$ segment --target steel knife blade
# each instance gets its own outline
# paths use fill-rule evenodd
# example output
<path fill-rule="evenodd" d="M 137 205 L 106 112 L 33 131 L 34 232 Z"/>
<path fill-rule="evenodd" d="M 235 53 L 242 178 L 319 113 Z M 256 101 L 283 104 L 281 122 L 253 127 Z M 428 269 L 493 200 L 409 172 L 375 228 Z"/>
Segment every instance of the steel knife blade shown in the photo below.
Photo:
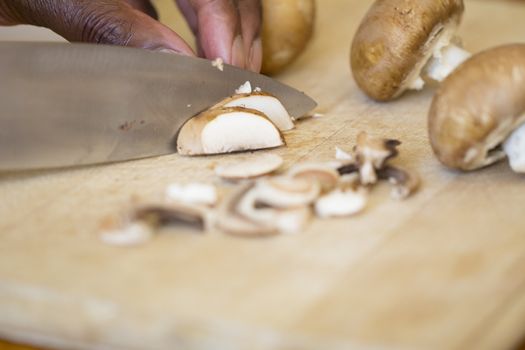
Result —
<path fill-rule="evenodd" d="M 314 108 L 317 104 L 305 94 L 265 76 L 226 65 L 222 72 L 207 60 L 130 48 L 99 45 L 59 43 L 0 43 L 0 170 L 14 170 L 70 166 L 118 161 L 141 158 L 175 152 L 174 137 L 184 122 L 197 113 L 230 95 L 244 82 L 250 81 L 252 85 L 275 95 L 281 100 L 292 116 L 301 116 Z"/>

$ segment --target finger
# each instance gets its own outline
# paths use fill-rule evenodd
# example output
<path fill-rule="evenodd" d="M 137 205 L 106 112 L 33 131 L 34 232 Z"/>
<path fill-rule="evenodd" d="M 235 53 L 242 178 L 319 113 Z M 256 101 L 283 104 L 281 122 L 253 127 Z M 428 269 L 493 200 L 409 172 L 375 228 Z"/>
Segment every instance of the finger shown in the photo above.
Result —
<path fill-rule="evenodd" d="M 173 52 L 188 55 L 195 55 L 190 47 L 174 32 L 153 19 L 144 13 L 134 8 L 126 2 L 114 0 L 93 0 L 89 1 L 83 0 L 43 0 L 39 1 L 27 0 L 10 0 L 11 6 L 8 16 L 12 21 L 22 24 L 32 24 L 49 28 L 71 41 L 78 41 L 95 43 L 110 44 Z"/>
<path fill-rule="evenodd" d="M 145 13 L 151 17 L 155 19 L 159 19 L 158 14 L 155 8 L 149 0 L 126 0 L 126 2 L 132 6 L 134 8 L 140 11 Z"/>
<path fill-rule="evenodd" d="M 260 37 L 261 33 L 262 19 L 262 9 L 260 0 L 238 0 L 238 8 L 241 24 L 241 30 L 246 50 L 247 68 L 258 73 L 260 71 L 262 63 L 262 42 Z"/>
<path fill-rule="evenodd" d="M 205 57 L 211 59 L 220 57 L 227 63 L 245 68 L 246 64 L 246 55 L 244 43 L 241 33 L 241 26 L 238 9 L 234 0 L 177 0 L 179 6 L 186 17 L 190 26 L 193 26 L 198 42 L 202 48 Z M 193 8 L 193 13 L 189 10 Z"/>

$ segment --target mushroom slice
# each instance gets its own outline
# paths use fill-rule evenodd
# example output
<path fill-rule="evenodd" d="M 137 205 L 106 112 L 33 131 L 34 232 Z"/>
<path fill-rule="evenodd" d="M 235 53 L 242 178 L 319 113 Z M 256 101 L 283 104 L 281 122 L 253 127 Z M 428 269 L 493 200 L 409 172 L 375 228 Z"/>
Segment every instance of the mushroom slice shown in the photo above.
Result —
<path fill-rule="evenodd" d="M 463 0 L 391 0 L 387 1 L 375 0 L 361 23 L 354 37 L 351 50 L 351 66 L 354 78 L 359 87 L 369 96 L 375 100 L 386 101 L 396 98 L 407 89 L 421 89 L 424 84 L 421 74 L 426 64 L 431 58 L 435 57 L 434 63 L 430 66 L 434 76 L 444 75 L 446 69 L 450 70 L 464 59 L 464 55 L 457 50 L 445 50 L 452 42 L 460 22 L 464 9 Z"/>
<path fill-rule="evenodd" d="M 275 171 L 282 166 L 283 160 L 280 156 L 273 154 L 263 154 L 259 155 L 255 154 L 242 161 L 231 162 L 216 166 L 215 171 L 216 175 L 224 179 L 231 180 L 247 179 L 261 176 L 269 174 Z"/>
<path fill-rule="evenodd" d="M 313 203 L 321 193 L 320 185 L 318 181 L 312 181 L 307 179 L 295 178 L 288 176 L 280 176 L 271 178 L 258 180 L 256 187 L 258 201 L 266 205 L 277 208 L 291 208 L 304 206 Z"/>
<path fill-rule="evenodd" d="M 230 108 L 219 108 L 207 110 L 192 118 L 183 125 L 179 133 L 177 141 L 177 149 L 180 155 L 190 155 L 218 154 L 278 147 L 285 144 L 278 128 L 261 112 L 254 110 L 236 107 Z"/>
<path fill-rule="evenodd" d="M 336 169 L 327 164 L 319 163 L 301 163 L 294 166 L 289 170 L 288 174 L 290 177 L 318 181 L 321 187 L 321 192 L 325 193 L 330 191 L 334 189 L 337 185 L 340 177 Z"/>
<path fill-rule="evenodd" d="M 357 143 L 354 150 L 361 178 L 361 184 L 366 185 L 373 184 L 377 182 L 376 170 L 382 168 L 388 160 L 398 155 L 397 147 L 400 143 L 400 141 L 391 139 L 375 138 L 371 137 L 365 132 L 360 132 L 357 138 Z"/>
<path fill-rule="evenodd" d="M 273 235 L 279 233 L 273 222 L 256 222 L 249 219 L 239 213 L 238 208 L 241 201 L 254 188 L 254 184 L 250 183 L 236 189 L 228 195 L 219 207 L 216 220 L 216 224 L 218 228 L 228 234 L 240 236 L 255 237 Z"/>
<path fill-rule="evenodd" d="M 106 222 L 101 229 L 100 238 L 103 242 L 109 245 L 122 246 L 132 246 L 141 245 L 148 242 L 154 234 L 155 229 L 149 223 L 141 221 L 115 220 L 109 224 Z"/>
<path fill-rule="evenodd" d="M 414 173 L 404 169 L 397 167 L 391 166 L 387 166 L 378 171 L 379 178 L 386 180 L 395 185 L 391 193 L 391 196 L 393 199 L 402 200 L 407 198 L 417 191 L 420 185 L 420 180 L 418 176 Z"/>
<path fill-rule="evenodd" d="M 360 191 L 348 190 L 344 191 L 340 190 L 335 190 L 323 196 L 316 201 L 315 206 L 315 213 L 321 218 L 350 216 L 360 212 L 365 208 L 367 201 L 367 197 L 364 191 Z"/>
<path fill-rule="evenodd" d="M 238 94 L 230 97 L 219 103 L 217 106 L 224 107 L 239 107 L 251 109 L 259 111 L 265 115 L 282 131 L 290 130 L 294 128 L 293 120 L 279 99 L 272 95 L 264 92 L 252 92 L 248 93 Z"/>
<path fill-rule="evenodd" d="M 218 200 L 217 190 L 214 185 L 202 183 L 195 183 L 183 184 L 175 183 L 168 186 L 166 190 L 166 196 L 168 201 L 187 203 L 192 204 L 200 204 L 210 206 L 214 206 Z"/>
<path fill-rule="evenodd" d="M 512 159 L 517 159 L 512 149 L 510 138 L 514 131 L 519 133 L 519 128 L 525 121 L 525 44 L 513 44 L 493 48 L 477 54 L 465 62 L 446 79 L 435 94 L 429 112 L 428 120 L 429 134 L 432 148 L 437 158 L 448 167 L 464 170 L 472 170 L 487 166 L 505 158 L 505 152 L 512 153 Z M 525 152 L 522 148 L 519 153 Z M 506 147 L 500 147 L 505 143 Z M 505 142 L 509 138 L 509 143 Z"/>
<path fill-rule="evenodd" d="M 273 225 L 279 233 L 297 233 L 303 230 L 312 215 L 309 206 L 305 206 L 287 209 L 280 209 L 259 205 L 259 192 L 257 188 L 253 188 L 245 194 L 239 202 L 237 209 L 238 213 L 250 221 L 263 225 Z"/>
<path fill-rule="evenodd" d="M 208 227 L 208 210 L 201 206 L 192 205 L 180 203 L 172 203 L 169 205 L 150 205 L 141 207 L 136 209 L 133 215 L 133 221 L 147 222 L 152 227 L 162 227 L 180 223 L 198 227 L 200 229 L 204 229 Z"/>

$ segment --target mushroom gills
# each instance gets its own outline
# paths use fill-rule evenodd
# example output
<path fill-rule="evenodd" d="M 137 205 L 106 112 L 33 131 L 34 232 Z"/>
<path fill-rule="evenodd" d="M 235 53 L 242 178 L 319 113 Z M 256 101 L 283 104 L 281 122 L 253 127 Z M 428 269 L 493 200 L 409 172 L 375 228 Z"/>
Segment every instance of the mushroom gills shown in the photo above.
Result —
<path fill-rule="evenodd" d="M 177 140 L 177 149 L 180 155 L 189 155 L 218 154 L 278 147 L 284 145 L 284 140 L 279 130 L 265 115 L 258 111 L 244 108 L 217 108 L 208 110 L 192 118 L 184 124 L 179 133 Z"/>
<path fill-rule="evenodd" d="M 429 37 L 424 49 L 425 50 L 424 57 L 416 66 L 405 80 L 400 90 L 396 96 L 402 94 L 406 89 L 413 90 L 421 90 L 425 84 L 425 78 L 440 82 L 443 80 L 462 63 L 472 55 L 454 42 L 459 40 L 454 36 L 457 30 L 457 24 L 451 22 L 435 28 L 433 32 Z"/>

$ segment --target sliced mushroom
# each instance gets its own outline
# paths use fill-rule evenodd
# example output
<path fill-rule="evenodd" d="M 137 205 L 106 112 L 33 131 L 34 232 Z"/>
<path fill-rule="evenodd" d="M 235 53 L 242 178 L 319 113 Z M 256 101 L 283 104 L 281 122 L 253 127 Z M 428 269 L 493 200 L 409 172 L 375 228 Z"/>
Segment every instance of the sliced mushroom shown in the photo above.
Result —
<path fill-rule="evenodd" d="M 314 202 L 320 194 L 321 190 L 320 185 L 318 181 L 312 181 L 307 179 L 295 178 L 287 176 L 279 176 L 271 178 L 259 180 L 256 185 L 258 200 L 262 203 L 277 208 L 290 208 L 306 206 Z"/>
<path fill-rule="evenodd" d="M 161 227 L 180 223 L 194 226 L 200 229 L 204 229 L 208 227 L 207 216 L 208 210 L 201 206 L 179 203 L 172 203 L 169 205 L 150 205 L 141 207 L 135 210 L 132 220 L 136 222 L 143 222 L 147 223 L 152 227 Z"/>
<path fill-rule="evenodd" d="M 237 210 L 240 215 L 251 221 L 261 225 L 272 226 L 280 233 L 297 233 L 303 230 L 312 215 L 309 206 L 305 206 L 287 209 L 280 209 L 267 206 L 261 205 L 259 201 L 259 188 L 252 188 L 241 198 L 237 207 Z"/>
<path fill-rule="evenodd" d="M 391 192 L 391 196 L 393 199 L 402 200 L 407 198 L 413 194 L 417 191 L 420 185 L 420 180 L 418 176 L 414 173 L 402 168 L 391 166 L 387 166 L 377 171 L 380 179 L 387 180 L 395 186 Z"/>
<path fill-rule="evenodd" d="M 365 131 L 358 134 L 356 145 L 354 151 L 361 178 L 361 184 L 366 185 L 377 183 L 377 176 L 376 171 L 382 168 L 388 160 L 398 155 L 397 146 L 400 145 L 400 141 L 391 139 L 387 139 L 370 137 Z"/>
<path fill-rule="evenodd" d="M 217 154 L 278 147 L 284 144 L 284 140 L 278 128 L 261 112 L 249 109 L 235 107 L 231 108 L 218 108 L 205 111 L 187 121 L 180 130 L 177 141 L 177 149 L 180 155 L 190 155 Z"/>
<path fill-rule="evenodd" d="M 432 63 L 427 66 L 430 76 L 436 79 L 442 79 L 445 75 L 468 57 L 468 53 L 453 44 L 455 34 L 464 10 L 463 0 L 375 0 L 359 27 L 353 41 L 351 51 L 351 67 L 356 83 L 371 98 L 381 101 L 391 100 L 399 96 L 407 89 L 419 89 L 423 87 L 422 71 L 432 57 Z"/>
<path fill-rule="evenodd" d="M 272 95 L 264 92 L 252 92 L 248 93 L 239 93 L 228 98 L 219 103 L 214 107 L 241 107 L 256 110 L 262 113 L 266 116 L 282 131 L 287 131 L 294 128 L 293 120 L 279 99 Z"/>
<path fill-rule="evenodd" d="M 524 131 L 520 126 L 525 123 L 525 44 L 515 44 L 493 48 L 473 56 L 449 76 L 443 83 L 435 95 L 429 113 L 429 135 L 433 150 L 439 160 L 448 167 L 464 170 L 474 170 L 494 163 L 504 158 L 506 152 L 510 159 L 512 168 L 516 171 L 523 171 L 521 157 L 525 152 L 524 148 L 515 147 Z"/>
<path fill-rule="evenodd" d="M 230 162 L 216 166 L 215 169 L 215 173 L 221 178 L 229 180 L 235 180 L 253 178 L 269 174 L 275 171 L 281 167 L 283 163 L 283 159 L 279 156 L 275 154 L 253 154 L 249 158 L 242 161 Z"/>
<path fill-rule="evenodd" d="M 230 193 L 221 204 L 218 210 L 216 223 L 218 228 L 226 233 L 233 235 L 253 237 L 273 235 L 278 234 L 278 231 L 273 222 L 255 222 L 245 217 L 239 213 L 238 209 L 240 202 L 253 188 L 254 184 L 250 183 L 239 187 Z"/>
<path fill-rule="evenodd" d="M 149 223 L 140 221 L 117 220 L 109 226 L 106 226 L 101 229 L 100 237 L 101 241 L 109 245 L 122 246 L 132 246 L 141 245 L 150 241 L 155 229 Z"/>
<path fill-rule="evenodd" d="M 263 15 L 262 34 L 263 57 L 262 70 L 263 74 L 274 74 L 283 69 L 295 59 L 305 48 L 311 37 L 313 30 L 315 15 L 315 0 L 290 0 L 286 1 L 278 0 L 262 0 Z"/>
<path fill-rule="evenodd" d="M 218 199 L 217 189 L 213 185 L 204 183 L 195 183 L 183 184 L 175 183 L 168 186 L 166 190 L 166 196 L 168 201 L 172 201 L 193 204 L 200 204 L 209 206 L 213 206 L 217 203 Z"/>
<path fill-rule="evenodd" d="M 321 192 L 325 193 L 330 191 L 334 189 L 337 185 L 339 181 L 340 176 L 336 169 L 328 164 L 318 163 L 301 163 L 294 166 L 289 170 L 288 174 L 290 177 L 311 180 L 317 181 L 321 187 Z"/>
<path fill-rule="evenodd" d="M 316 215 L 323 218 L 350 216 L 360 212 L 365 208 L 367 201 L 366 195 L 363 191 L 345 190 L 347 191 L 335 190 L 323 196 L 316 201 L 315 206 Z"/>

